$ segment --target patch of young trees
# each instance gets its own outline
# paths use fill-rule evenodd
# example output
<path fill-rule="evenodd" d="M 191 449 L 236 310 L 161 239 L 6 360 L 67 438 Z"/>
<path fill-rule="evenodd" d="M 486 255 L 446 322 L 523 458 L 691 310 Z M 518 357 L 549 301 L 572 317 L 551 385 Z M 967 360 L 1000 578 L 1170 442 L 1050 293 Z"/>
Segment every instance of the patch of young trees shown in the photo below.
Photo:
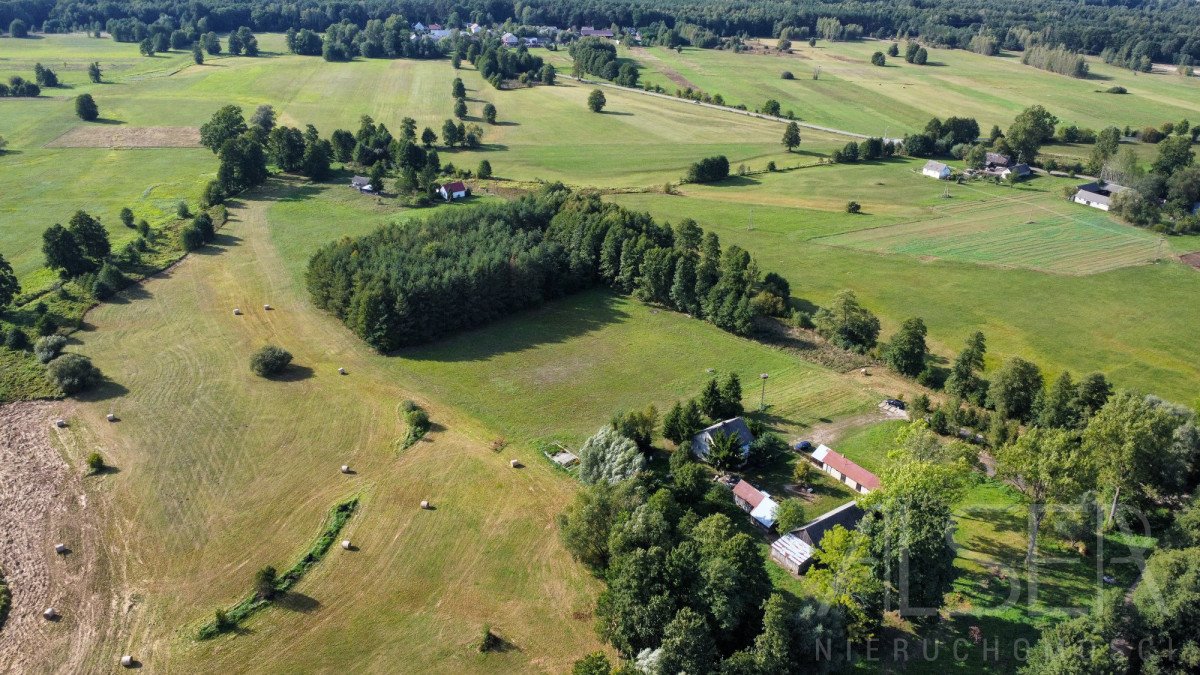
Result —
<path fill-rule="evenodd" d="M 1059 74 L 1077 78 L 1086 78 L 1088 74 L 1088 65 L 1082 55 L 1062 47 L 1050 47 L 1040 45 L 1031 47 L 1022 52 L 1021 63 Z"/>
<path fill-rule="evenodd" d="M 694 163 L 690 166 L 684 180 L 691 183 L 703 183 L 720 181 L 729 177 L 729 162 L 724 155 L 705 158 Z"/>
<path fill-rule="evenodd" d="M 638 85 L 639 73 L 635 64 L 629 62 L 619 63 L 616 48 L 610 41 L 594 37 L 585 37 L 571 44 L 569 51 L 573 59 L 576 77 L 588 74 L 603 78 L 623 86 L 633 87 Z"/>
<path fill-rule="evenodd" d="M 0 83 L 0 97 L 36 97 L 40 95 L 41 89 L 36 83 L 26 80 L 19 76 L 11 76 L 7 84 Z"/>
<path fill-rule="evenodd" d="M 315 304 L 341 318 L 355 333 L 383 352 L 421 343 L 467 328 L 481 325 L 552 298 L 600 285 L 706 319 L 725 330 L 745 335 L 753 329 L 758 296 L 775 294 L 781 289 L 765 285 L 748 252 L 734 245 L 723 251 L 715 234 L 705 233 L 690 220 L 672 228 L 641 215 L 552 184 L 537 194 L 505 204 L 479 206 L 473 209 L 439 212 L 429 217 L 422 228 L 388 226 L 369 236 L 327 245 L 311 258 L 306 279 Z"/>

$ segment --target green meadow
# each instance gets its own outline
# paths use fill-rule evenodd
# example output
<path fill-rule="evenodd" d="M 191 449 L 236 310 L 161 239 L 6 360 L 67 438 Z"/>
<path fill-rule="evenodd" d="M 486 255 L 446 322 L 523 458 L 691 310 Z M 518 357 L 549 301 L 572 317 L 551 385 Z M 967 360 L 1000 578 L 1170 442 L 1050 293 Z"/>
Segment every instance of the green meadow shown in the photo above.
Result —
<path fill-rule="evenodd" d="M 726 334 L 710 324 L 595 289 L 436 343 L 380 356 L 310 302 L 303 282 L 307 260 L 322 244 L 428 214 L 349 189 L 350 168 L 338 167 L 336 178 L 319 184 L 281 176 L 235 199 L 215 244 L 91 311 L 68 349 L 90 356 L 110 382 L 62 408 L 71 421 L 63 453 L 76 467 L 97 448 L 116 469 L 88 483 L 102 510 L 114 577 L 90 582 L 131 600 L 125 613 L 100 612 L 94 670 L 112 667 L 108 652 L 131 645 L 150 668 L 179 671 L 388 671 L 414 664 L 434 672 L 565 672 L 580 655 L 601 648 L 591 615 L 600 585 L 562 549 L 554 524 L 578 485 L 539 453 L 546 441 L 576 446 L 616 413 L 693 397 L 710 377 L 738 373 L 748 410 L 765 404 L 769 424 L 791 441 L 815 426 L 869 413 L 880 398 L 916 389 L 888 373 L 842 372 L 801 359 L 794 351 Z M 1062 199 L 1066 179 L 1041 177 L 1017 187 L 939 182 L 920 176 L 921 159 L 817 166 L 846 137 L 804 130 L 800 153 L 784 152 L 781 124 L 610 88 L 602 115 L 585 109 L 590 88 L 564 78 L 557 86 L 497 91 L 464 66 L 471 123 L 491 101 L 500 112 L 479 150 L 439 150 L 442 162 L 472 169 L 487 158 L 499 180 L 478 184 L 470 201 L 436 207 L 454 210 L 510 195 L 541 181 L 561 181 L 673 223 L 687 217 L 754 254 L 762 270 L 782 273 L 806 311 L 850 287 L 882 319 L 885 338 L 907 316 L 924 317 L 935 352 L 950 357 L 973 330 L 987 334 L 989 369 L 1013 354 L 1035 359 L 1049 372 L 1104 370 L 1115 382 L 1190 403 L 1200 394 L 1194 342 L 1200 275 L 1171 256 L 1200 247 L 1196 238 L 1164 240 Z M 0 162 L 0 247 L 28 291 L 49 288 L 55 277 L 42 266 L 41 232 L 81 208 L 100 216 L 118 246 L 134 237 L 116 218 L 123 205 L 157 226 L 171 220 L 180 199 L 193 206 L 218 164 L 207 148 L 56 147 L 55 140 L 94 129 L 197 128 L 221 105 L 274 105 L 283 124 L 354 130 L 364 113 L 396 130 L 408 115 L 437 131 L 451 114 L 453 70 L 447 61 L 361 60 L 343 64 L 284 54 L 282 35 L 260 35 L 261 58 L 211 58 L 199 67 L 183 52 L 141 58 L 135 45 L 75 36 L 0 42 L 0 78 L 31 74 L 37 61 L 56 69 L 66 85 L 35 100 L 0 100 L 0 132 L 10 143 Z M 930 67 L 866 65 L 878 43 L 801 45 L 793 56 L 637 49 L 647 80 L 673 86 L 672 76 L 754 107 L 772 95 L 809 122 L 890 136 L 922 126 L 929 115 L 971 115 L 1003 125 L 1026 104 L 1043 101 L 1066 120 L 1097 127 L 1110 117 L 1155 124 L 1195 111 L 1196 84 L 1165 76 L 1135 76 L 1096 65 L 1097 79 L 1077 82 L 1024 67 L 1013 59 L 934 50 Z M 960 579 L 942 636 L 962 637 L 978 622 L 1023 637 L 1096 588 L 1079 557 L 1047 581 L 1029 613 L 1003 607 L 995 569 L 1010 569 L 1023 554 L 1023 506 L 1006 486 L 981 481 L 960 506 Z M 254 571 L 267 564 L 286 570 L 304 553 L 332 505 L 352 495 L 361 505 L 344 530 L 354 548 L 335 548 L 283 599 L 248 620 L 239 634 L 197 643 L 194 630 L 248 593 Z M 848 430 L 833 446 L 868 468 L 879 469 L 898 422 Z M 719 153 L 754 171 L 715 185 L 681 185 L 673 195 L 660 192 L 699 158 Z M 248 354 L 269 343 L 295 354 L 292 372 L 279 380 L 258 379 L 247 367 Z M 435 425 L 426 439 L 404 449 L 403 400 L 424 406 Z M 789 482 L 791 456 L 749 477 L 778 496 Z M 825 476 L 809 506 L 814 516 L 852 496 Z M 84 91 L 96 97 L 104 122 L 89 126 L 76 119 L 71 98 Z M 0 348 L 7 383 L 37 379 L 36 367 Z M 517 648 L 488 655 L 474 649 L 485 624 Z M 776 585 L 796 589 L 804 584 L 769 565 Z M 1091 90 L 1126 83 L 1132 94 L 1115 98 Z M 99 60 L 106 82 L 88 83 L 85 67 Z M 770 160 L 793 170 L 760 173 Z"/>
<path fill-rule="evenodd" d="M 672 91 L 690 86 L 712 94 L 720 93 L 728 104 L 758 108 L 771 97 L 806 122 L 866 134 L 896 137 L 922 129 L 930 117 L 966 116 L 976 118 L 985 131 L 993 124 L 1006 128 L 1017 113 L 1031 105 L 1042 104 L 1065 123 L 1098 129 L 1111 125 L 1137 127 L 1194 117 L 1200 94 L 1200 79 L 1164 74 L 1136 74 L 1089 57 L 1090 78 L 1076 79 L 1021 65 L 1019 53 L 988 57 L 961 50 L 929 49 L 929 62 L 923 66 L 908 64 L 901 58 L 888 58 L 886 67 L 871 66 L 870 57 L 876 51 L 886 51 L 891 41 L 866 40 L 855 42 L 818 42 L 816 48 L 795 40 L 792 55 L 761 49 L 750 53 L 688 48 L 679 53 L 662 47 L 623 49 L 621 54 L 644 66 L 642 79 Z M 1102 93 L 1111 86 L 1125 86 L 1128 93 L 1123 95 Z M 790 70 L 796 79 L 782 80 L 780 74 Z"/>

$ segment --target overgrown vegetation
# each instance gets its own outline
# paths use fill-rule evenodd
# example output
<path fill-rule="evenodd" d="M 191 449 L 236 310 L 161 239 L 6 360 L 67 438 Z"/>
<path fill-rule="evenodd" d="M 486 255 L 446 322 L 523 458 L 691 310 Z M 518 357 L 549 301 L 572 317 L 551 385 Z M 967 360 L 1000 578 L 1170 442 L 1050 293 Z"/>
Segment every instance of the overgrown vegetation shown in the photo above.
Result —
<path fill-rule="evenodd" d="M 400 450 L 407 449 L 423 438 L 431 428 L 431 421 L 427 412 L 411 400 L 404 400 L 400 406 L 407 428 L 406 434 L 400 443 Z"/>
<path fill-rule="evenodd" d="M 265 567 L 256 572 L 256 587 L 254 592 L 241 602 L 227 610 L 220 609 L 215 612 L 213 619 L 203 624 L 197 632 L 197 639 L 206 640 L 235 629 L 252 614 L 270 605 L 274 598 L 289 591 L 310 570 L 322 559 L 337 540 L 338 535 L 358 506 L 358 498 L 354 497 L 338 504 L 332 509 L 320 534 L 300 560 L 281 575 L 275 575 L 273 567 Z"/>

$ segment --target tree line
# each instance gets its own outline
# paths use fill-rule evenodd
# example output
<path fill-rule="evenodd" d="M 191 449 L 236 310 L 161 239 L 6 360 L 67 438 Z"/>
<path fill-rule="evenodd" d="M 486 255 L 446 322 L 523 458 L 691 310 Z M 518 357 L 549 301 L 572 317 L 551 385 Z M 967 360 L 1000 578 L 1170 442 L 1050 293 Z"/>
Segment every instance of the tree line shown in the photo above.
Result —
<path fill-rule="evenodd" d="M 463 329 L 478 326 L 557 297 L 599 285 L 705 319 L 726 330 L 740 334 L 750 333 L 756 316 L 784 311 L 789 290 L 776 274 L 763 278 L 749 253 L 735 245 L 722 250 L 717 236 L 686 219 L 673 228 L 648 217 L 601 201 L 597 196 L 576 194 L 557 184 L 509 203 L 434 213 L 419 227 L 391 224 L 364 238 L 331 243 L 311 258 L 306 279 L 314 303 L 343 320 L 356 334 L 383 352 L 426 342 Z"/>
<path fill-rule="evenodd" d="M 658 34 L 657 26 L 680 30 L 692 25 L 719 36 L 780 36 L 784 28 L 837 39 L 862 35 L 884 38 L 917 36 L 930 45 L 966 48 L 983 33 L 1008 50 L 1021 50 L 1038 43 L 1096 55 L 1109 48 L 1134 64 L 1149 60 L 1173 63 L 1200 60 L 1200 20 L 1189 0 L 1171 0 L 1150 4 L 1082 4 L 1066 0 L 1033 1 L 959 0 L 935 5 L 803 0 L 772 0 L 750 4 L 688 0 L 587 0 L 565 4 L 541 0 L 502 2 L 471 0 L 450 8 L 428 0 L 368 0 L 356 3 L 328 3 L 306 0 L 283 4 L 264 4 L 241 0 L 225 0 L 199 5 L 181 0 L 164 0 L 152 6 L 96 0 L 23 0 L 0 5 L 0 26 L 19 20 L 21 31 L 32 25 L 48 32 L 85 31 L 114 19 L 133 19 L 150 24 L 164 15 L 173 20 L 195 22 L 205 31 L 231 31 L 243 25 L 258 31 L 283 32 L 290 28 L 323 32 L 335 23 L 348 22 L 360 27 L 396 13 L 409 21 L 440 22 L 456 27 L 468 21 L 494 25 L 508 21 L 529 25 L 612 25 L 642 28 Z"/>
<path fill-rule="evenodd" d="M 633 87 L 638 85 L 639 74 L 636 65 L 630 62 L 622 64 L 617 60 L 616 47 L 610 41 L 595 37 L 586 37 L 572 43 L 569 48 L 569 52 L 573 59 L 575 77 L 579 77 L 588 74 L 610 80 L 619 85 Z"/>

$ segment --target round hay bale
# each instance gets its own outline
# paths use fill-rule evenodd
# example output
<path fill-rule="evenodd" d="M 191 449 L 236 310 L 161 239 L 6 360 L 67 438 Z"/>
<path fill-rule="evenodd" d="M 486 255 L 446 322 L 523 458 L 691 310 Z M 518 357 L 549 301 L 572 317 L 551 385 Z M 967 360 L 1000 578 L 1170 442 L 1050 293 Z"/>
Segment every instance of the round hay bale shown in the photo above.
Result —
<path fill-rule="evenodd" d="M 342 548 L 346 550 L 350 550 L 352 546 L 351 541 L 348 539 L 341 541 L 341 544 Z"/>
<path fill-rule="evenodd" d="M 106 417 L 107 421 L 112 422 L 116 422 L 117 418 L 115 414 L 114 413 L 110 413 L 106 415 Z"/>
<path fill-rule="evenodd" d="M 57 419 L 55 422 L 56 427 L 61 428 L 65 428 L 68 426 L 66 420 L 62 419 Z"/>
<path fill-rule="evenodd" d="M 120 664 L 125 668 L 132 667 L 133 663 L 133 657 L 130 655 L 123 655 L 120 659 Z"/>
<path fill-rule="evenodd" d="M 44 610 L 43 615 L 46 620 L 53 620 L 58 617 L 58 613 L 53 607 L 49 607 Z"/>
<path fill-rule="evenodd" d="M 422 500 L 420 503 L 420 507 L 423 509 L 427 510 L 430 508 L 430 504 L 428 500 Z"/>
<path fill-rule="evenodd" d="M 269 311 L 273 309 L 271 305 L 269 304 L 264 304 L 263 307 L 264 310 Z"/>
<path fill-rule="evenodd" d="M 522 468 L 522 465 L 520 461 L 516 459 L 511 459 L 510 462 L 510 467 L 513 468 Z"/>
<path fill-rule="evenodd" d="M 345 368 L 339 367 L 337 372 L 341 375 L 345 375 L 347 374 Z"/>
<path fill-rule="evenodd" d="M 351 470 L 349 465 L 342 465 L 340 469 L 340 471 L 344 474 L 348 474 L 352 471 Z"/>
<path fill-rule="evenodd" d="M 242 315 L 242 311 L 238 308 L 234 308 L 233 311 L 233 315 L 238 316 Z"/>
<path fill-rule="evenodd" d="M 65 544 L 57 543 L 54 548 L 56 553 L 61 555 L 67 553 L 67 548 Z"/>

